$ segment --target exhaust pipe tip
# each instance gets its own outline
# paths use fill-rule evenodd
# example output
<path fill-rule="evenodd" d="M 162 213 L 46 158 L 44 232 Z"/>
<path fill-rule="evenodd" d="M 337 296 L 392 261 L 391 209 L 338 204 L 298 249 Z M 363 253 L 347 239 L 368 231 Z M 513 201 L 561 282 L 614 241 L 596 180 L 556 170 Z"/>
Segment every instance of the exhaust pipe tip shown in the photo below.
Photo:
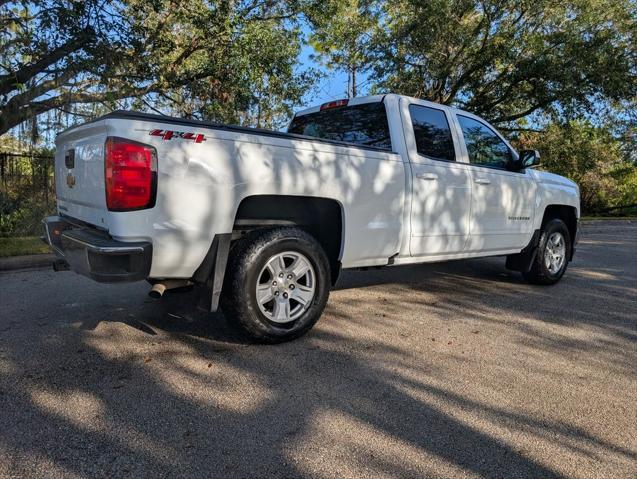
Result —
<path fill-rule="evenodd" d="M 68 271 L 70 270 L 70 266 L 69 263 L 62 259 L 57 259 L 52 262 L 52 267 L 55 272 Z"/>
<path fill-rule="evenodd" d="M 165 279 L 161 282 L 154 283 L 148 295 L 152 298 L 157 299 L 161 298 L 166 290 L 172 290 L 182 288 L 193 285 L 194 284 L 190 280 L 180 279 Z"/>
<path fill-rule="evenodd" d="M 163 295 L 166 289 L 165 285 L 161 283 L 155 283 L 149 292 L 149 296 L 154 299 L 160 299 Z"/>

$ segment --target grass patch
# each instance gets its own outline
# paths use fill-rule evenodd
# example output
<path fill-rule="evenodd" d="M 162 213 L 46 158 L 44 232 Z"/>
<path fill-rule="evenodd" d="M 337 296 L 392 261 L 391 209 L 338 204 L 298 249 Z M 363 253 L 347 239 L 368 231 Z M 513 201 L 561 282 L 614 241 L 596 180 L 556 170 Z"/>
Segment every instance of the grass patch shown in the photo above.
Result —
<path fill-rule="evenodd" d="M 19 237 L 17 238 L 0 238 L 0 257 L 2 257 L 50 253 L 49 247 L 40 240 L 39 237 Z"/>
<path fill-rule="evenodd" d="M 637 215 L 633 216 L 582 216 L 581 219 L 583 221 L 587 221 L 610 220 L 637 220 Z"/>

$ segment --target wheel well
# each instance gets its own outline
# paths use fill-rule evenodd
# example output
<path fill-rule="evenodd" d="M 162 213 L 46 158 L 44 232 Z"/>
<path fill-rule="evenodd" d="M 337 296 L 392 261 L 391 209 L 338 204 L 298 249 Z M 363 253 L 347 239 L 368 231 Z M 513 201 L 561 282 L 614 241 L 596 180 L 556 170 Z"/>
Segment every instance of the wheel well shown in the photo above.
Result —
<path fill-rule="evenodd" d="M 550 205 L 546 207 L 542 221 L 542 227 L 551 220 L 557 218 L 561 219 L 566 223 L 571 239 L 571 243 L 574 243 L 577 231 L 577 217 L 576 210 L 573 206 L 559 205 Z"/>
<path fill-rule="evenodd" d="M 302 227 L 316 238 L 326 253 L 330 262 L 332 285 L 336 282 L 340 269 L 343 227 L 343 218 L 341 205 L 335 200 L 323 198 L 287 195 L 258 195 L 245 198 L 241 201 L 235 217 L 233 229 L 233 236 L 237 238 L 251 230 L 284 225 L 294 225 Z"/>

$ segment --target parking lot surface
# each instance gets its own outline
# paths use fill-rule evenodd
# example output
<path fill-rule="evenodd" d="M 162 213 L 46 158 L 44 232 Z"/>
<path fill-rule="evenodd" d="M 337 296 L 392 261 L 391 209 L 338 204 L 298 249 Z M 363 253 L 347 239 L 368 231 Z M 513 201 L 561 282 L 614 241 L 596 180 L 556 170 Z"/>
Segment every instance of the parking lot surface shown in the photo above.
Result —
<path fill-rule="evenodd" d="M 503 258 L 344 273 L 321 320 L 305 338 L 279 346 L 250 345 L 226 323 L 221 314 L 209 315 L 191 310 L 191 294 L 176 294 L 157 302 L 147 297 L 147 284 L 101 285 L 74 274 L 38 270 L 0 273 L 0 477 L 364 477 L 635 478 L 637 472 L 637 226 L 635 222 L 600 222 L 587 225 L 573 263 L 560 283 L 549 288 L 525 284 L 517 273 L 505 271 Z"/>

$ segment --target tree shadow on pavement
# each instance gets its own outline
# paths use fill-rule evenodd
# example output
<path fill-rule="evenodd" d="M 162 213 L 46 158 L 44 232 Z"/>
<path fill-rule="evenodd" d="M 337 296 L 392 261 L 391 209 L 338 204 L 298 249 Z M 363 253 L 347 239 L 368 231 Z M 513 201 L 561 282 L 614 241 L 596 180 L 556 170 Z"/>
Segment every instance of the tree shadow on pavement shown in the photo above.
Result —
<path fill-rule="evenodd" d="M 570 421 L 524 410 L 493 375 L 508 373 L 492 357 L 480 358 L 464 338 L 450 338 L 469 329 L 482 349 L 497 346 L 499 328 L 510 328 L 517 348 L 531 360 L 512 358 L 511 377 L 523 383 L 525 371 L 538 367 L 533 358 L 545 355 L 587 354 L 583 361 L 604 361 L 613 372 L 634 377 L 634 352 L 626 351 L 626 341 L 634 341 L 634 325 L 627 320 L 636 306 L 616 292 L 634 284 L 634 275 L 615 284 L 620 265 L 606 264 L 608 278 L 594 275 L 600 271 L 574 266 L 564 282 L 550 289 L 527 286 L 514 274 L 505 272 L 499 259 L 446 265 L 432 265 L 344 275 L 318 328 L 302 339 L 278 346 L 254 346 L 227 324 L 221 314 L 208 315 L 188 309 L 189 297 L 176 295 L 164 303 L 138 300 L 143 290 L 112 287 L 108 296 L 82 279 L 71 282 L 87 290 L 65 289 L 48 274 L 36 279 L 58 299 L 53 303 L 33 305 L 28 298 L 14 299 L 22 287 L 17 274 L 5 290 L 9 328 L 0 334 L 0 475 L 122 477 L 384 477 L 567 477 L 568 466 L 559 468 L 546 456 L 539 460 L 527 451 L 539 447 L 553 449 L 558 457 L 584 457 L 593 462 L 613 458 L 611 466 L 620 468 L 637 461 L 634 447 L 606 439 Z M 599 333 L 598 337 L 568 337 L 564 327 Z M 612 294 L 614 303 L 602 314 L 593 306 Z M 580 293 L 578 301 L 565 305 L 559 299 Z M 459 352 L 443 348 L 464 341 Z M 479 333 L 489 328 L 495 335 L 483 339 Z M 473 378 L 479 389 L 467 389 Z M 595 253 L 589 246 L 584 252 L 591 258 Z M 502 389 L 488 391 L 491 383 Z"/>

